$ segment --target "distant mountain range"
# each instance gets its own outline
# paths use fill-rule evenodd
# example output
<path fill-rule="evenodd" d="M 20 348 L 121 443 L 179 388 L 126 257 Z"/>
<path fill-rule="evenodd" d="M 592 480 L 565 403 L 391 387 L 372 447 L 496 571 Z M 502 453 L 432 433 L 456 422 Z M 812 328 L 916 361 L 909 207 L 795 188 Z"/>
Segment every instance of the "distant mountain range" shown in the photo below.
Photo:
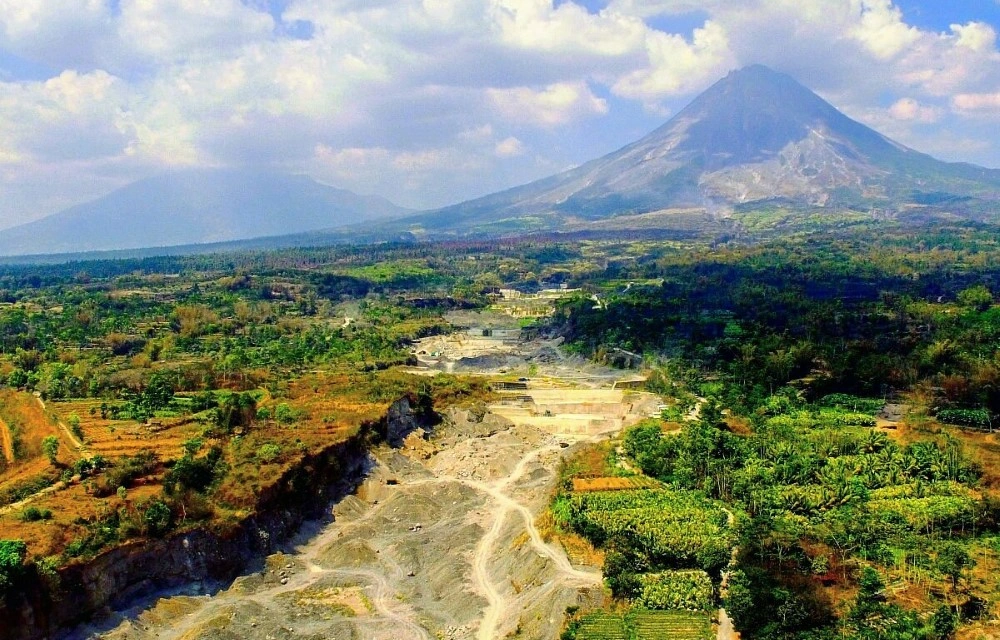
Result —
<path fill-rule="evenodd" d="M 893 141 L 845 115 L 791 77 L 758 64 L 733 72 L 712 86 L 668 122 L 635 143 L 576 168 L 530 184 L 409 218 L 406 222 L 429 231 L 473 229 L 506 231 L 520 226 L 556 228 L 577 222 L 670 209 L 699 208 L 710 210 L 773 201 L 811 207 L 877 207 L 938 203 L 961 198 L 1000 199 L 1000 172 L 968 164 L 942 162 Z"/>
<path fill-rule="evenodd" d="M 0 255 L 63 253 L 211 243 L 322 230 L 413 213 L 379 197 L 365 196 L 323 185 L 306 176 L 235 170 L 187 170 L 141 180 L 91 202 L 79 205 L 37 221 L 0 231 Z"/>
<path fill-rule="evenodd" d="M 661 127 L 636 142 L 576 168 L 520 187 L 432 211 L 414 214 L 378 197 L 365 197 L 316 183 L 308 177 L 222 170 L 180 172 L 137 182 L 102 198 L 26 225 L 0 231 L 0 256 L 185 245 L 294 234 L 293 242 L 346 241 L 474 235 L 514 235 L 540 231 L 616 229 L 630 219 L 641 218 L 644 226 L 675 224 L 679 217 L 645 215 L 682 211 L 687 224 L 697 226 L 698 216 L 722 219 L 733 211 L 778 206 L 828 210 L 880 211 L 884 215 L 920 217 L 922 210 L 996 221 L 1000 215 L 1000 171 L 963 163 L 946 163 L 908 148 L 851 119 L 789 76 L 756 64 L 734 72 L 717 82 Z M 319 238 L 313 232 L 340 228 Z"/>

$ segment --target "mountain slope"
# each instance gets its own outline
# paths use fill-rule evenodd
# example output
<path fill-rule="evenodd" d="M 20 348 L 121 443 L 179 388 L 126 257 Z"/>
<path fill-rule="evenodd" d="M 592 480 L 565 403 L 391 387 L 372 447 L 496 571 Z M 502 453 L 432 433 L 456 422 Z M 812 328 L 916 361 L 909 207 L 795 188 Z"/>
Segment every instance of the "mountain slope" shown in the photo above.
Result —
<path fill-rule="evenodd" d="M 808 205 L 877 206 L 894 205 L 955 195 L 995 198 L 1000 191 L 1000 171 L 959 163 L 945 163 L 908 148 L 851 119 L 792 78 L 759 65 L 733 72 L 712 86 L 668 122 L 640 140 L 606 156 L 560 174 L 533 183 L 411 218 L 412 222 L 430 230 L 469 227 L 516 226 L 521 219 L 535 225 L 558 226 L 568 220 L 593 219 L 672 208 L 724 206 L 778 198 Z"/>
<path fill-rule="evenodd" d="M 381 198 L 360 195 L 320 184 L 305 176 L 231 170 L 191 170 L 153 177 L 134 183 L 96 200 L 24 225 L 0 231 L 0 255 L 15 255 L 121 249 L 217 242 L 319 230 L 402 215 L 408 212 Z"/>

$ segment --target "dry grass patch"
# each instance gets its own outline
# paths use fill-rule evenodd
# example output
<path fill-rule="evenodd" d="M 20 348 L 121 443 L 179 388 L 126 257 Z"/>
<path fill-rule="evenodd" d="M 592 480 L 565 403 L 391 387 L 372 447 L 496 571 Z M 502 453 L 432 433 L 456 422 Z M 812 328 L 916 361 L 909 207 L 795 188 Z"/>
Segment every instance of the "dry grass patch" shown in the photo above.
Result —
<path fill-rule="evenodd" d="M 604 476 L 606 477 L 583 478 L 572 478 L 572 491 L 577 492 L 612 491 L 662 487 L 662 483 L 654 479 L 644 476 L 633 476 L 629 477 L 615 476 Z"/>
<path fill-rule="evenodd" d="M 62 436 L 57 424 L 47 416 L 37 398 L 28 393 L 5 389 L 0 391 L 0 417 L 10 433 L 13 444 L 15 462 L 14 466 L 43 456 L 42 441 L 49 436 Z"/>

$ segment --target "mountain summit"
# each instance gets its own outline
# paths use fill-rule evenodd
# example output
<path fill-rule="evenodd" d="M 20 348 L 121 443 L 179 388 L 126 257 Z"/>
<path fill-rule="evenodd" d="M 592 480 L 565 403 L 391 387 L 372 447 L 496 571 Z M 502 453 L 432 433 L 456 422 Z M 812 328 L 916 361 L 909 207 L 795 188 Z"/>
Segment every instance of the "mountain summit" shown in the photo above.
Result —
<path fill-rule="evenodd" d="M 758 64 L 732 72 L 709 88 L 665 124 L 638 141 L 608 155 L 553 177 L 413 218 L 431 229 L 484 226 L 505 218 L 513 228 L 517 219 L 547 217 L 554 227 L 561 221 L 599 218 L 673 208 L 728 206 L 777 199 L 805 205 L 863 207 L 888 206 L 960 196 L 986 196 L 994 199 L 1000 191 L 1000 172 L 966 164 L 941 162 L 895 142 L 847 116 L 789 76 Z"/>
<path fill-rule="evenodd" d="M 318 183 L 306 176 L 236 169 L 193 169 L 156 176 L 135 182 L 94 201 L 82 204 L 33 222 L 0 231 L 0 255 L 78 252 L 115 249 L 129 249 L 220 242 L 321 230 L 383 218 L 397 217 L 409 212 L 380 197 L 364 196 Z"/>

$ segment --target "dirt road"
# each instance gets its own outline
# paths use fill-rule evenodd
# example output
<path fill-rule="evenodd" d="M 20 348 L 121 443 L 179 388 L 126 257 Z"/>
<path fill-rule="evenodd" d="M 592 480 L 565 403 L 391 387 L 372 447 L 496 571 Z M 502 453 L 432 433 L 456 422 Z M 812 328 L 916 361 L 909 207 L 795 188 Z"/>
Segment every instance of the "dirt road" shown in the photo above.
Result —
<path fill-rule="evenodd" d="M 84 443 L 75 436 L 67 425 L 60 420 L 55 419 L 63 434 L 72 445 L 72 447 L 80 451 L 83 456 L 88 458 L 91 456 L 84 451 Z M 46 405 L 41 397 L 36 396 L 35 398 L 44 412 L 46 409 Z"/>
<path fill-rule="evenodd" d="M 13 464 L 15 461 L 13 441 L 8 425 L 0 418 L 0 445 L 2 445 L 2 453 L 4 458 L 8 464 Z"/>
<path fill-rule="evenodd" d="M 724 608 L 719 610 L 719 625 L 717 635 L 717 640 L 740 640 L 740 635 L 735 629 L 732 622 Z"/>
<path fill-rule="evenodd" d="M 497 628 L 500 621 L 510 616 L 510 609 L 516 604 L 514 599 L 501 593 L 496 587 L 489 569 L 496 559 L 498 542 L 511 511 L 516 512 L 520 516 L 521 524 L 528 535 L 532 546 L 538 554 L 554 564 L 560 581 L 581 586 L 599 586 L 603 578 L 600 573 L 577 570 L 571 564 L 563 551 L 545 543 L 534 522 L 535 517 L 528 507 L 511 497 L 507 492 L 508 488 L 520 480 L 530 464 L 537 463 L 541 456 L 561 451 L 560 445 L 549 445 L 532 450 L 519 460 L 509 475 L 489 484 L 459 477 L 445 476 L 424 479 L 413 482 L 411 486 L 447 482 L 458 482 L 488 495 L 500 508 L 494 512 L 492 525 L 476 546 L 472 564 L 474 581 L 478 590 L 485 596 L 488 605 L 476 636 L 478 640 L 492 640 L 498 636 Z"/>
<path fill-rule="evenodd" d="M 719 622 L 717 633 L 717 640 L 740 640 L 740 633 L 736 630 L 732 621 L 727 612 L 724 608 L 720 607 L 718 614 Z M 722 579 L 720 587 L 722 596 L 725 596 L 728 588 L 729 576 L 729 570 L 736 565 L 740 547 L 734 546 L 731 553 L 729 566 L 722 572 Z M 728 509 L 724 509 L 727 517 L 727 523 L 730 528 L 735 527 L 735 515 Z"/>

